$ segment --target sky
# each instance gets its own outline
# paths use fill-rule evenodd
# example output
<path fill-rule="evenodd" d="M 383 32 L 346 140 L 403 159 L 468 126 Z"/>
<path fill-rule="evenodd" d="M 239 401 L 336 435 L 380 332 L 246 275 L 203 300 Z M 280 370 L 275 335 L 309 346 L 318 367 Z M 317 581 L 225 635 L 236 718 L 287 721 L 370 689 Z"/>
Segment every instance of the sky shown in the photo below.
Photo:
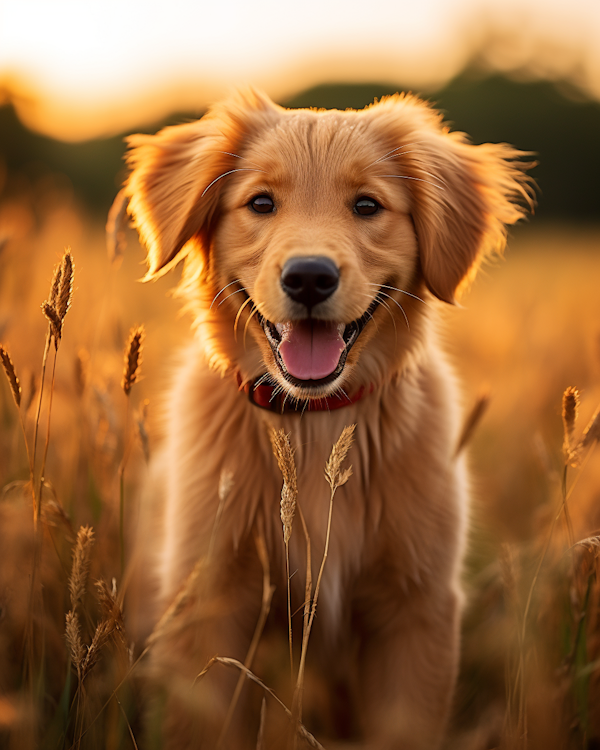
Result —
<path fill-rule="evenodd" d="M 304 0 L 300 2 L 232 0 L 95 0 L 0 0 L 0 93 L 4 88 L 27 124 L 42 132 L 72 140 L 121 131 L 143 119 L 150 121 L 176 110 L 201 109 L 236 86 L 251 84 L 280 100 L 316 83 L 347 81 L 397 82 L 418 91 L 434 90 L 457 74 L 475 56 L 485 67 L 531 77 L 568 79 L 587 94 L 600 99 L 600 0 Z"/>

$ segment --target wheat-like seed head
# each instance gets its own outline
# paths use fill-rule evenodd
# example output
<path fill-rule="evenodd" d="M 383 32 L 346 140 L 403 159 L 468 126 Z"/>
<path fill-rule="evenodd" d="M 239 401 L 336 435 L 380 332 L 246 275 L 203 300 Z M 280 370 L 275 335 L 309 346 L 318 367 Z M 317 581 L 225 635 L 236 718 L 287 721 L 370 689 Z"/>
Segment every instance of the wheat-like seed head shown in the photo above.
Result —
<path fill-rule="evenodd" d="M 570 386 L 566 388 L 563 394 L 562 407 L 563 433 L 564 433 L 563 450 L 565 456 L 567 460 L 571 460 L 573 453 L 573 436 L 575 424 L 578 414 L 580 397 L 578 389 Z"/>
<path fill-rule="evenodd" d="M 281 429 L 277 430 L 270 428 L 269 432 L 272 448 L 284 481 L 281 493 L 280 514 L 283 527 L 284 541 L 287 545 L 291 536 L 298 494 L 297 485 L 297 474 L 293 450 L 290 443 L 289 436 Z"/>
<path fill-rule="evenodd" d="M 52 335 L 54 339 L 55 347 L 57 349 L 61 339 L 62 331 L 62 322 L 56 310 L 48 301 L 44 301 L 41 306 L 43 313 L 49 322 Z"/>
<path fill-rule="evenodd" d="M 55 266 L 54 270 L 53 277 L 51 284 L 49 297 L 48 301 L 51 306 L 54 307 L 56 306 L 56 302 L 60 286 L 62 275 L 62 263 L 60 263 Z"/>
<path fill-rule="evenodd" d="M 280 510 L 280 515 L 283 527 L 284 541 L 287 544 L 291 538 L 293 522 L 296 507 L 297 495 L 297 491 L 293 490 L 284 482 L 281 493 Z"/>
<path fill-rule="evenodd" d="M 356 425 L 351 425 L 345 427 L 333 447 L 325 468 L 325 475 L 328 483 L 333 491 L 347 482 L 352 474 L 352 466 L 342 471 L 341 467 L 353 442 Z"/>
<path fill-rule="evenodd" d="M 50 290 L 49 299 L 44 301 L 41 306 L 44 314 L 50 324 L 50 330 L 54 340 L 56 351 L 61 340 L 63 323 L 71 304 L 73 291 L 74 263 L 71 251 L 67 248 L 60 263 L 55 268 Z"/>
<path fill-rule="evenodd" d="M 269 435 L 273 451 L 285 483 L 289 485 L 292 489 L 297 489 L 297 482 L 296 469 L 294 457 L 294 451 L 291 446 L 289 435 L 286 434 L 283 429 L 276 430 L 273 428 L 269 428 Z"/>
<path fill-rule="evenodd" d="M 81 680 L 82 682 L 98 661 L 101 650 L 115 630 L 115 624 L 112 618 L 101 620 L 97 626 L 91 643 L 87 650 L 85 657 L 81 665 Z"/>
<path fill-rule="evenodd" d="M 85 657 L 85 648 L 81 639 L 80 626 L 78 616 L 74 611 L 69 611 L 66 616 L 66 620 L 65 635 L 71 659 L 78 672 Z"/>
<path fill-rule="evenodd" d="M 114 627 L 114 631 L 118 636 L 123 646 L 127 649 L 127 641 L 126 641 L 124 620 L 122 610 L 117 600 L 116 593 L 116 583 L 113 578 L 114 591 L 111 590 L 105 580 L 101 579 L 96 582 L 97 595 L 100 604 L 104 619 L 111 622 Z"/>
<path fill-rule="evenodd" d="M 74 263 L 70 248 L 66 248 L 61 264 L 61 274 L 59 282 L 58 289 L 54 304 L 56 311 L 62 324 L 71 304 L 73 291 L 74 267 Z"/>
<path fill-rule="evenodd" d="M 1 344 L 0 346 L 0 359 L 9 383 L 13 397 L 17 407 L 20 408 L 22 391 L 19 379 L 17 376 L 15 368 L 7 351 Z"/>
<path fill-rule="evenodd" d="M 129 336 L 128 343 L 125 350 L 124 367 L 122 382 L 121 384 L 124 392 L 128 396 L 133 385 L 138 381 L 142 358 L 142 349 L 145 332 L 144 326 L 140 325 L 132 328 Z"/>
<path fill-rule="evenodd" d="M 71 574 L 69 581 L 69 588 L 72 608 L 74 612 L 78 605 L 82 600 L 85 594 L 86 584 L 90 562 L 90 554 L 94 539 L 94 533 L 92 527 L 84 526 L 78 530 L 77 539 L 73 555 L 73 562 Z"/>

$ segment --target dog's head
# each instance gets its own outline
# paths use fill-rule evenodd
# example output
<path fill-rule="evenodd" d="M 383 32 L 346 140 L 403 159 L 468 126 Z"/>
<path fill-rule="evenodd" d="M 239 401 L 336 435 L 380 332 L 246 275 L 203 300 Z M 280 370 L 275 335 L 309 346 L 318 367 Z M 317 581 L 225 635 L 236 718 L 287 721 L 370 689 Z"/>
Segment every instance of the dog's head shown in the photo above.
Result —
<path fill-rule="evenodd" d="M 247 381 L 265 372 L 293 398 L 316 398 L 378 382 L 396 371 L 403 355 L 420 339 L 427 301 L 435 297 L 451 304 L 486 252 L 504 247 L 506 226 L 519 220 L 530 197 L 520 153 L 505 145 L 470 145 L 462 134 L 449 132 L 438 113 L 414 96 L 392 96 L 362 111 L 285 110 L 255 92 L 245 92 L 217 106 L 197 122 L 167 128 L 153 136 L 132 136 L 128 159 L 131 171 L 125 190 L 130 214 L 148 251 L 148 279 L 161 275 L 185 256 L 183 286 L 201 328 L 211 363 L 238 370 Z"/>

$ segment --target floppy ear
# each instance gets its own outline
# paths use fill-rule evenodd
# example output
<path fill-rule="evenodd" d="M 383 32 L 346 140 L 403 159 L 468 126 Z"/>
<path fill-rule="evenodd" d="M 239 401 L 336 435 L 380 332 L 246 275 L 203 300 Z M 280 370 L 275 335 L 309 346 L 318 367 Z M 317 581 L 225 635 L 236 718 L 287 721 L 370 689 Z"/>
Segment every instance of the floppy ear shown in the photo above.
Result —
<path fill-rule="evenodd" d="M 210 230 L 218 216 L 220 192 L 223 184 L 222 177 L 245 165 L 234 155 L 249 132 L 257 128 L 262 120 L 276 111 L 276 107 L 265 97 L 252 91 L 239 93 L 219 106 L 213 108 L 201 119 L 195 122 L 168 127 L 153 135 L 134 135 L 128 138 L 129 150 L 126 159 L 131 171 L 124 188 L 124 193 L 129 202 L 128 211 L 148 252 L 148 271 L 144 280 L 155 278 L 167 272 L 179 259 L 187 243 L 194 238 L 202 251 L 207 251 L 210 240 Z"/>
<path fill-rule="evenodd" d="M 473 278 L 482 258 L 492 251 L 502 252 L 506 243 L 506 227 L 515 223 L 526 214 L 523 202 L 532 207 L 533 203 L 528 180 L 524 170 L 532 165 L 517 161 L 523 154 L 504 144 L 487 144 L 476 146 L 466 143 L 462 134 L 443 132 L 429 142 L 428 169 L 423 169 L 420 164 L 413 168 L 416 176 L 432 184 L 415 182 L 413 217 L 419 245 L 421 267 L 426 284 L 432 293 L 445 302 L 454 303 L 458 292 Z"/>
<path fill-rule="evenodd" d="M 506 242 L 506 227 L 518 221 L 534 203 L 532 181 L 524 172 L 535 164 L 518 161 L 526 154 L 503 144 L 471 145 L 463 133 L 451 133 L 443 124 L 441 115 L 424 102 L 412 96 L 395 96 L 373 107 L 381 107 L 387 131 L 392 128 L 397 146 L 407 145 L 396 161 L 400 174 L 405 175 L 413 197 L 412 215 L 418 240 L 421 268 L 426 285 L 433 294 L 445 302 L 454 303 L 458 292 L 474 276 L 482 257 L 493 251 L 502 252 Z M 393 115 L 395 119 L 393 127 L 390 119 Z"/>

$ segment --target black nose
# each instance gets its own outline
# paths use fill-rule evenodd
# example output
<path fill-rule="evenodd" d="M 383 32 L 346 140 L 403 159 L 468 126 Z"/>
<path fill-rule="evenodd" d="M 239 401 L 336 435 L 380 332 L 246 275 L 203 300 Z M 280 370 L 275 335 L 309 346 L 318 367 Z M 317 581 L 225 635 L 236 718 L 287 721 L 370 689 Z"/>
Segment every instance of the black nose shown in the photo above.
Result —
<path fill-rule="evenodd" d="M 286 294 L 295 301 L 305 305 L 309 310 L 332 295 L 336 290 L 339 284 L 339 269 L 331 259 L 323 256 L 303 256 L 289 259 L 284 265 L 281 275 L 281 285 Z"/>

